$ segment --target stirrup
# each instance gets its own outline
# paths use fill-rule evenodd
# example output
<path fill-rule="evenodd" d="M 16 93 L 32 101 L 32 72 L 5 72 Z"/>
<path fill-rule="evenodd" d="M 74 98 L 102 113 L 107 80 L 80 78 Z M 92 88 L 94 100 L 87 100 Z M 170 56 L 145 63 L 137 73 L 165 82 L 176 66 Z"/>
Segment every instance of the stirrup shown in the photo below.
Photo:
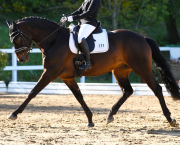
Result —
<path fill-rule="evenodd" d="M 91 69 L 92 67 L 92 65 L 91 61 L 87 61 L 89 62 L 84 62 L 86 63 L 81 66 L 78 68 L 82 71 L 86 71 L 87 69 Z"/>

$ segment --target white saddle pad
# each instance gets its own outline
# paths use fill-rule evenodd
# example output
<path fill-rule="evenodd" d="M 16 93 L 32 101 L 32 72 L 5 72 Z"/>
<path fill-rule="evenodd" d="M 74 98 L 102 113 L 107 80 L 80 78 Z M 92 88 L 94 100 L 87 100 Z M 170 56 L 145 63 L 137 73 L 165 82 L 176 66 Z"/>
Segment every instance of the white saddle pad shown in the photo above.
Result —
<path fill-rule="evenodd" d="M 96 40 L 95 43 L 95 47 L 93 51 L 89 53 L 92 53 L 90 54 L 96 53 L 100 53 L 107 52 L 109 48 L 108 36 L 106 31 L 107 30 L 103 29 L 103 32 L 98 34 L 92 34 L 94 39 Z M 78 53 L 78 49 L 76 48 L 75 43 L 72 32 L 70 35 L 69 41 L 69 45 L 71 52 L 76 54 Z M 72 27 L 72 31 L 74 29 L 75 25 L 73 25 Z"/>

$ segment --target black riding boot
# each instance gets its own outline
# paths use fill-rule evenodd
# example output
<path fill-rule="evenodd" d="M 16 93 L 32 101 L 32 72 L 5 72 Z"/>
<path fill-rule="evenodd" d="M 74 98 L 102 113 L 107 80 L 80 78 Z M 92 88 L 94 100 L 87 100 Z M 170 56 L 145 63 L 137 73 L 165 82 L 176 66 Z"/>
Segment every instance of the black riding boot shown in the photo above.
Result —
<path fill-rule="evenodd" d="M 92 68 L 92 64 L 90 60 L 90 56 L 89 47 L 85 38 L 83 38 L 81 43 L 79 44 L 81 49 L 81 50 L 85 55 L 86 64 L 83 65 L 79 67 L 80 70 L 85 71 L 88 69 L 91 69 Z"/>

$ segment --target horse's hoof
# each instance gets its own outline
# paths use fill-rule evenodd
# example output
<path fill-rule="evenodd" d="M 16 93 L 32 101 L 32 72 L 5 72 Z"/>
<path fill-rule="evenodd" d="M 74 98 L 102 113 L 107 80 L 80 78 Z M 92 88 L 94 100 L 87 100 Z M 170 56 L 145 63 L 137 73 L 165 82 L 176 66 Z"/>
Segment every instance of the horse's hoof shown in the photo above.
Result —
<path fill-rule="evenodd" d="M 12 120 L 16 120 L 17 118 L 18 117 L 12 114 L 11 113 L 8 117 L 8 119 Z"/>
<path fill-rule="evenodd" d="M 114 121 L 114 117 L 112 116 L 113 117 L 109 117 L 108 116 L 106 125 Z"/>
<path fill-rule="evenodd" d="M 177 126 L 176 121 L 175 119 L 171 119 L 173 120 L 169 123 L 171 125 L 169 126 L 176 127 Z"/>
<path fill-rule="evenodd" d="M 85 126 L 91 127 L 94 127 L 94 123 L 89 123 Z"/>

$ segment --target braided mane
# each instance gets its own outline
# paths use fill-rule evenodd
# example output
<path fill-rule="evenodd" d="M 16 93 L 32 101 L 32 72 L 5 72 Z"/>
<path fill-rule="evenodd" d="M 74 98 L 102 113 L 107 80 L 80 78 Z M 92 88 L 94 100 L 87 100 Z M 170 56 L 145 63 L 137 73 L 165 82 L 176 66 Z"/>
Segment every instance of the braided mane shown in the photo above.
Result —
<path fill-rule="evenodd" d="M 60 25 L 56 22 L 50 20 L 46 18 L 39 17 L 33 16 L 29 16 L 31 17 L 25 17 L 21 19 L 19 19 L 15 22 L 17 23 L 25 20 L 37 19 L 41 20 L 45 20 L 55 24 L 59 26 Z"/>

